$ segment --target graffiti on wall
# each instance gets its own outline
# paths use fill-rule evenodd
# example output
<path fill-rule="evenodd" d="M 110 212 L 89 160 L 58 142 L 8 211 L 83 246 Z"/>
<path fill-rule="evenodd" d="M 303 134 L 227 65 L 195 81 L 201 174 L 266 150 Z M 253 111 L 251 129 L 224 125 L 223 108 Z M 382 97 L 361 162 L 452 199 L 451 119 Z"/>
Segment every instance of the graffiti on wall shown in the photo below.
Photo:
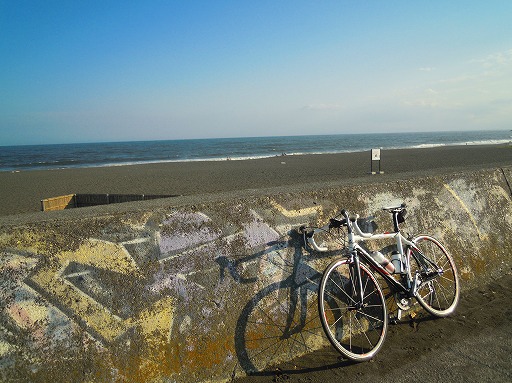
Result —
<path fill-rule="evenodd" d="M 305 249 L 301 237 L 294 229 L 304 223 L 326 220 L 336 210 L 333 203 L 310 203 L 300 208 L 271 198 L 266 205 L 255 208 L 240 205 L 192 211 L 185 208 L 156 213 L 147 213 L 137 220 L 116 220 L 109 227 L 97 230 L 97 235 L 84 238 L 76 247 L 43 255 L 31 248 L 12 246 L 0 249 L 0 296 L 2 300 L 0 315 L 0 371 L 19 370 L 23 364 L 27 377 L 45 373 L 50 378 L 54 370 L 71 369 L 88 379 L 144 381 L 164 376 L 175 377 L 181 372 L 227 378 L 239 372 L 260 371 L 268 365 L 291 359 L 326 344 L 317 316 L 316 292 L 321 272 L 329 261 L 340 253 L 316 254 Z M 411 191 L 406 201 L 412 214 L 408 222 L 419 227 L 415 217 L 444 226 L 441 234 L 456 232 L 459 216 L 470 225 L 464 230 L 485 240 L 494 223 L 484 215 L 485 209 L 474 208 L 486 202 L 466 185 L 452 182 L 433 191 L 417 188 Z M 403 201 L 401 196 L 386 191 L 358 197 L 358 203 L 372 213 L 391 201 Z M 420 201 L 427 200 L 443 206 L 456 206 L 450 209 L 423 209 Z M 442 211 L 443 217 L 430 217 Z"/>
<path fill-rule="evenodd" d="M 207 213 L 178 211 L 168 214 L 156 225 L 140 225 L 131 237 L 120 241 L 106 235 L 84 239 L 77 249 L 59 252 L 51 258 L 20 250 L 4 251 L 0 259 L 0 271 L 3 277 L 0 292 L 6 303 L 1 313 L 0 354 L 5 365 L 18 358 L 20 347 L 26 351 L 33 372 L 45 368 L 43 359 L 59 352 L 109 354 L 102 362 L 111 367 L 109 374 L 151 376 L 156 373 L 170 375 L 181 370 L 188 363 L 203 363 L 206 367 L 218 366 L 220 362 L 250 370 L 263 367 L 264 363 L 255 364 L 252 353 L 268 347 L 270 341 L 278 348 L 283 340 L 293 344 L 308 344 L 297 334 L 308 325 L 306 319 L 310 297 L 315 288 L 311 283 L 319 273 L 301 260 L 302 252 L 289 234 L 291 225 L 285 224 L 272 227 L 254 210 L 249 210 L 249 219 L 236 230 L 224 230 Z M 242 324 L 241 342 L 236 342 L 231 329 L 225 329 L 223 343 L 211 333 L 229 309 L 243 310 L 242 319 L 232 318 Z M 303 212 L 286 209 L 272 201 L 272 207 L 285 217 L 303 218 L 318 212 L 318 205 Z M 233 294 L 238 285 L 242 291 L 257 296 L 244 308 L 233 307 Z M 266 312 L 275 318 L 272 326 L 251 319 Z M 221 361 L 211 357 L 215 347 L 227 350 Z M 263 342 L 255 338 L 270 329 L 276 334 Z M 19 336 L 23 332 L 31 334 L 23 342 Z M 29 358 L 28 354 L 44 356 L 40 358 Z M 283 318 L 280 326 L 277 310 Z M 275 353 L 269 350 L 267 360 Z M 290 340 L 293 335 L 301 340 Z M 135 359 L 138 367 L 132 367 Z"/>

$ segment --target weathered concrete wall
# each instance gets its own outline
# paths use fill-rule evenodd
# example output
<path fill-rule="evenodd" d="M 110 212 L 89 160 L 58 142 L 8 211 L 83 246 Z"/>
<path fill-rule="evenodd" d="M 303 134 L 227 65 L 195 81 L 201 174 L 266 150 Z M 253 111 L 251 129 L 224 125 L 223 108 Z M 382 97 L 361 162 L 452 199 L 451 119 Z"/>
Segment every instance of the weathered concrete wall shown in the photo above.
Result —
<path fill-rule="evenodd" d="M 162 381 L 170 382 L 223 381 L 299 355 L 327 344 L 317 317 L 316 289 L 321 272 L 338 252 L 318 254 L 306 251 L 294 229 L 303 224 L 322 225 L 343 207 L 364 215 L 374 215 L 381 230 L 391 229 L 389 215 L 380 211 L 381 206 L 404 202 L 409 206 L 404 230 L 413 233 L 426 232 L 437 236 L 454 256 L 465 289 L 510 267 L 512 220 L 511 190 L 506 182 L 512 180 L 511 168 L 491 171 L 340 188 L 333 187 L 298 193 L 284 193 L 235 198 L 207 203 L 172 206 L 168 200 L 159 201 L 159 205 L 142 203 L 135 209 L 84 217 L 57 212 L 41 220 L 13 225 L 4 224 L 0 230 L 0 381 L 90 382 L 95 381 L 130 382 Z"/>

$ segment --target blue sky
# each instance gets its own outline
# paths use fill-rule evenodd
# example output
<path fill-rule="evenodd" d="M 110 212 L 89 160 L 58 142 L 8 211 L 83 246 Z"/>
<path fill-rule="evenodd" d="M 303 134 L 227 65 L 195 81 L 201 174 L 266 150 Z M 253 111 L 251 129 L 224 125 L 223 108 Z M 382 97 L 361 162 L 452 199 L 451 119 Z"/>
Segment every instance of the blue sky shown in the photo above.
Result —
<path fill-rule="evenodd" d="M 512 1 L 380 1 L 348 0 L 326 1 L 232 0 L 142 1 L 0 0 L 0 145 L 253 136 L 451 130 L 481 130 L 512 129 Z"/>

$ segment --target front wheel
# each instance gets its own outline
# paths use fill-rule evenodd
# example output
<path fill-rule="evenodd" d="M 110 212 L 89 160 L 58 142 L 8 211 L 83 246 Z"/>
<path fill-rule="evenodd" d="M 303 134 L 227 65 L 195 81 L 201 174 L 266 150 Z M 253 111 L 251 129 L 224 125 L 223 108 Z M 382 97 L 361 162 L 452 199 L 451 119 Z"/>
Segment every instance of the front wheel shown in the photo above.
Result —
<path fill-rule="evenodd" d="M 335 261 L 328 266 L 323 275 L 319 290 L 319 312 L 323 328 L 332 345 L 344 356 L 355 361 L 365 361 L 371 359 L 379 350 L 383 344 L 387 331 L 388 322 L 386 305 L 382 290 L 370 270 L 364 265 L 360 263 L 360 272 L 363 291 L 361 300 L 357 291 L 358 282 L 355 264 L 348 260 L 344 259 Z"/>
<path fill-rule="evenodd" d="M 410 265 L 410 274 L 409 276 L 412 280 L 417 274 L 419 279 L 419 287 L 417 291 L 416 298 L 422 307 L 431 314 L 440 317 L 444 317 L 453 313 L 459 301 L 460 289 L 457 271 L 454 261 L 440 242 L 431 236 L 425 235 L 416 236 L 412 241 L 417 248 L 410 248 L 408 253 Z"/>

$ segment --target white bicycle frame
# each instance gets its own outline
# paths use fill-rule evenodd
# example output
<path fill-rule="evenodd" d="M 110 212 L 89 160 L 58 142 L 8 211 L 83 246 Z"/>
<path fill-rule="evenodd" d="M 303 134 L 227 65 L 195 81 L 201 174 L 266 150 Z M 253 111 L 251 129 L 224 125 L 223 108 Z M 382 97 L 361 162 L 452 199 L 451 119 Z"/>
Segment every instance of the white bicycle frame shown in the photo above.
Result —
<path fill-rule="evenodd" d="M 376 271 L 390 284 L 397 290 L 407 294 L 412 297 L 416 294 L 417 287 L 412 279 L 415 277 L 410 274 L 410 261 L 408 256 L 404 252 L 404 245 L 414 249 L 418 250 L 414 243 L 402 235 L 400 231 L 375 234 L 362 232 L 357 223 L 358 215 L 350 217 L 346 216 L 346 224 L 348 228 L 348 251 L 351 261 L 356 263 L 356 269 L 358 270 L 359 259 L 358 254 L 362 256 L 366 263 Z M 397 250 L 403 263 L 402 269 L 409 276 L 406 279 L 406 286 L 393 277 L 385 268 L 373 259 L 373 257 L 358 243 L 361 242 L 381 239 L 395 239 Z M 326 227 L 314 229 L 313 235 L 307 238 L 307 242 L 314 249 L 319 252 L 327 252 L 328 248 L 317 245 L 313 237 L 315 233 L 325 231 Z"/>
<path fill-rule="evenodd" d="M 395 239 L 396 246 L 401 260 L 404 264 L 402 270 L 409 271 L 409 259 L 404 252 L 404 245 L 414 247 L 414 243 L 409 240 L 400 233 L 402 232 L 388 232 L 376 234 L 362 232 L 357 223 L 358 214 L 354 217 L 351 217 L 350 220 L 352 225 L 353 231 L 352 233 L 348 232 L 348 243 L 350 252 L 357 250 L 369 257 L 373 260 L 373 259 L 367 251 L 359 245 L 359 242 L 384 239 Z M 379 267 L 380 271 L 389 274 L 381 265 L 375 262 Z"/>

